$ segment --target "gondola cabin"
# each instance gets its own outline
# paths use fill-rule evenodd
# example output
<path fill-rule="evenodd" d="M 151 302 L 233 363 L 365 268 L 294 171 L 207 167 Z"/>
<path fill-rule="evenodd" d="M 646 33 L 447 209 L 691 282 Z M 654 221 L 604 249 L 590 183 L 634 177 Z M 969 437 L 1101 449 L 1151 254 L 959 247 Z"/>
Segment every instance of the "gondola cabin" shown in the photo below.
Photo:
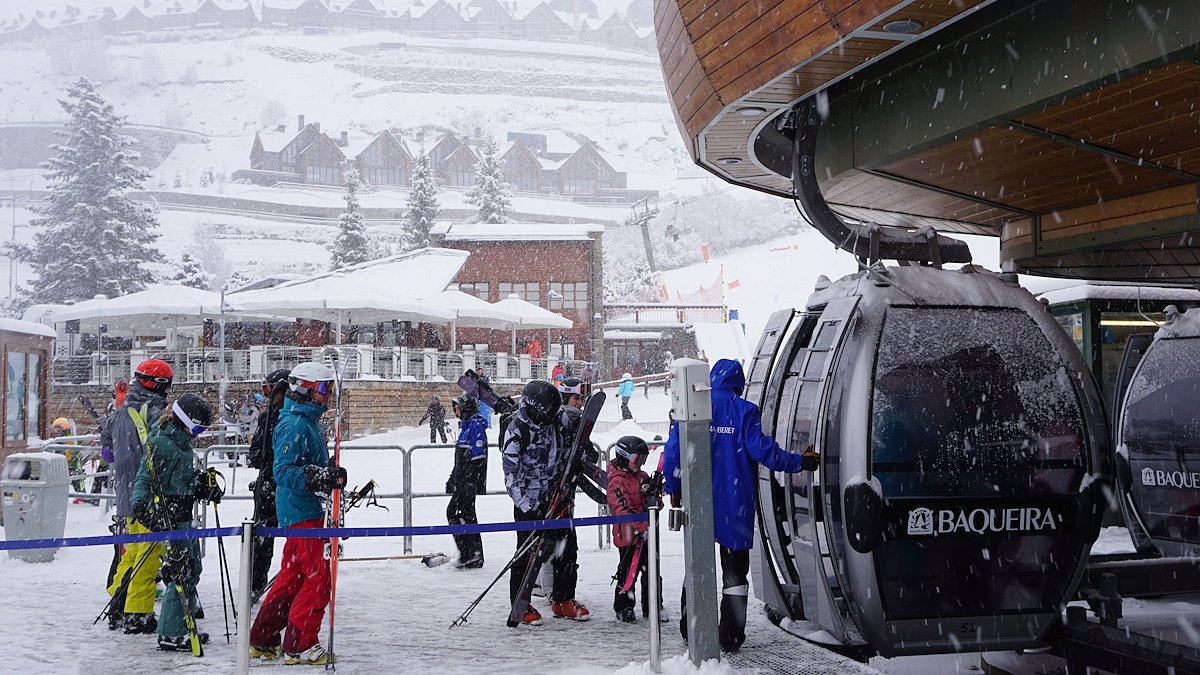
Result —
<path fill-rule="evenodd" d="M 1181 314 L 1168 307 L 1165 323 L 1157 331 L 1132 369 L 1128 386 L 1119 400 L 1116 421 L 1116 462 L 1124 515 L 1138 550 L 1172 556 L 1200 557 L 1200 309 L 1191 309 Z"/>
<path fill-rule="evenodd" d="M 0 319 L 0 347 L 6 368 L 3 390 L 4 405 L 3 428 L 3 444 L 0 450 L 0 459 L 15 452 L 28 451 L 30 441 L 42 437 L 48 425 L 45 402 L 48 394 L 49 368 L 55 331 L 41 324 L 11 319 Z"/>
<path fill-rule="evenodd" d="M 819 640 L 849 654 L 890 656 L 974 650 L 1016 649 L 1034 645 L 1054 623 L 1078 583 L 1106 507 L 1102 487 L 1108 483 L 1109 438 L 1099 392 L 1080 354 L 1044 306 L 1007 277 L 968 269 L 964 272 L 914 266 L 887 268 L 877 265 L 815 291 L 803 310 L 785 310 L 772 315 L 751 366 L 747 397 L 761 406 L 764 431 L 796 453 L 811 445 L 822 455 L 818 471 L 789 478 L 761 469 L 754 587 L 774 618 L 808 619 L 820 625 Z"/>

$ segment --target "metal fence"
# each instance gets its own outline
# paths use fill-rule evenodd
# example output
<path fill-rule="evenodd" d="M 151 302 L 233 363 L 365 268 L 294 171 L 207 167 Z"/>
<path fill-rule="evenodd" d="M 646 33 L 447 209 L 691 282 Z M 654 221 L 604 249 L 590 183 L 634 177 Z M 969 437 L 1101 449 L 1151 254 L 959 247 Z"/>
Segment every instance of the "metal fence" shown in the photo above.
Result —
<path fill-rule="evenodd" d="M 549 378 L 551 371 L 559 363 L 576 373 L 583 372 L 587 362 L 560 359 L 552 355 L 535 360 L 526 354 L 513 354 L 467 350 L 449 351 L 403 347 L 382 348 L 369 345 L 344 345 L 335 347 L 345 377 L 349 379 L 436 382 L 453 382 L 469 368 L 498 382 L 514 382 Z M 52 380 L 54 384 L 84 384 L 103 385 L 131 377 L 134 367 L 147 358 L 162 359 L 172 366 L 177 381 L 195 383 L 220 381 L 222 368 L 220 351 L 211 349 L 191 349 L 183 351 L 134 350 L 126 352 L 109 351 L 83 355 L 57 355 L 52 360 Z M 264 375 L 280 368 L 290 368 L 302 362 L 328 360 L 327 347 L 294 347 L 252 346 L 247 349 L 227 349 L 224 353 L 224 373 L 227 381 L 261 381 Z"/>

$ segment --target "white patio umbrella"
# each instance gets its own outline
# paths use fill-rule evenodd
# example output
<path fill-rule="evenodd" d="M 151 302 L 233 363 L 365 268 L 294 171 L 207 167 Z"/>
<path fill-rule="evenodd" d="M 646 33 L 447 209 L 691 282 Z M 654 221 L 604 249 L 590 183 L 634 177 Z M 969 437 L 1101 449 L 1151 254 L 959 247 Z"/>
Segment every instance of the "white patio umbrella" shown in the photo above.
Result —
<path fill-rule="evenodd" d="M 106 324 L 109 330 L 127 330 L 137 334 L 162 333 L 180 326 L 202 323 L 206 319 L 219 317 L 221 309 L 220 295 L 214 292 L 178 285 L 157 285 L 138 292 L 114 298 L 98 298 L 77 303 L 49 313 L 49 318 L 55 323 L 79 320 L 81 333 L 96 332 L 101 324 Z M 226 312 L 231 311 L 231 304 L 226 302 Z"/>
<path fill-rule="evenodd" d="M 510 327 L 512 338 L 512 352 L 516 353 L 516 341 L 515 334 L 517 329 L 547 329 L 547 350 L 549 350 L 550 335 L 549 330 L 555 328 L 565 329 L 573 327 L 573 322 L 558 314 L 521 299 L 515 294 L 510 294 L 508 297 L 494 304 L 493 306 L 516 315 L 520 318 L 519 323 Z"/>
<path fill-rule="evenodd" d="M 457 326 L 463 326 L 507 330 L 520 324 L 520 316 L 500 308 L 493 304 L 472 295 L 456 290 L 445 290 L 428 301 L 435 306 L 455 312 L 455 317 L 451 322 L 452 349 L 457 350 Z"/>
<path fill-rule="evenodd" d="M 267 288 L 228 295 L 226 301 L 245 311 L 254 311 L 292 317 L 313 319 L 335 323 L 339 342 L 343 323 L 349 321 L 362 324 L 394 320 L 436 323 L 446 323 L 456 318 L 455 311 L 438 307 L 431 299 L 447 287 L 468 256 L 468 252 L 443 249 L 421 249 L 410 253 L 394 256 Z"/>

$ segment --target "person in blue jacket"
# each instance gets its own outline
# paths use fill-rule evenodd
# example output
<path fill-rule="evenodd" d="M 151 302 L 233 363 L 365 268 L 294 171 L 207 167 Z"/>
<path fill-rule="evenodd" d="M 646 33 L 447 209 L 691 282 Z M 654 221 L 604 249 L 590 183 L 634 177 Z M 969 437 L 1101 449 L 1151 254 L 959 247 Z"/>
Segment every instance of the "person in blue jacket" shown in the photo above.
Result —
<path fill-rule="evenodd" d="M 756 501 L 757 467 L 761 464 L 773 470 L 791 473 L 816 470 L 819 456 L 811 452 L 799 454 L 786 451 L 762 431 L 758 406 L 740 397 L 746 381 L 740 362 L 722 358 L 713 366 L 710 374 L 712 413 L 710 430 L 715 538 L 719 546 L 722 575 L 722 593 L 720 607 L 719 639 L 723 652 L 736 652 L 744 642 L 748 590 L 749 552 L 753 544 Z M 664 452 L 664 489 L 672 498 L 672 505 L 678 507 L 681 493 L 680 451 L 677 422 L 673 424 Z M 682 636 L 687 640 L 686 588 L 682 596 L 680 628 Z"/>
<path fill-rule="evenodd" d="M 477 524 L 476 495 L 486 493 L 487 451 L 486 422 L 479 412 L 478 399 L 465 393 L 452 401 L 453 411 L 460 421 L 460 431 L 456 442 L 453 467 L 445 489 L 451 496 L 446 513 L 449 525 Z M 459 559 L 454 563 L 457 568 L 481 568 L 484 563 L 483 547 L 480 534 L 454 534 L 454 539 L 459 552 Z"/>
<path fill-rule="evenodd" d="M 289 389 L 272 438 L 274 454 L 273 471 L 277 486 L 276 511 L 279 526 L 287 528 L 321 528 L 324 524 L 326 497 L 335 489 L 345 488 L 347 477 L 345 469 L 331 462 L 327 451 L 325 434 L 318 422 L 334 392 L 334 372 L 323 364 L 312 362 L 298 365 L 287 377 Z M 325 539 L 292 537 L 287 539 L 282 553 L 282 566 L 264 601 L 250 632 L 251 656 L 274 659 L 284 655 L 286 664 L 326 665 L 336 660 L 318 641 L 318 633 L 331 593 L 330 562 L 324 556 Z"/>
<path fill-rule="evenodd" d="M 633 417 L 628 406 L 629 402 L 635 391 L 635 386 L 631 373 L 625 372 L 622 376 L 618 390 L 618 395 L 621 399 L 621 405 L 622 419 L 632 419 Z"/>

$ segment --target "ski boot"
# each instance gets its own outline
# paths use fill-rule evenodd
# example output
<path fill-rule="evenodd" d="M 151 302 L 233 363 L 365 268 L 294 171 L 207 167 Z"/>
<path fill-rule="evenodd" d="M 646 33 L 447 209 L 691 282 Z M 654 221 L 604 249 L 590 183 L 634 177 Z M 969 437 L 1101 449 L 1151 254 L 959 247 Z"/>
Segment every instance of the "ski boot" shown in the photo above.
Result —
<path fill-rule="evenodd" d="M 638 623 L 632 608 L 626 608 L 617 612 L 616 616 L 618 620 L 624 623 Z"/>
<path fill-rule="evenodd" d="M 526 609 L 521 621 L 522 625 L 538 626 L 542 624 L 542 617 L 539 611 L 530 604 Z"/>
<path fill-rule="evenodd" d="M 157 620 L 153 613 L 126 613 L 124 616 L 124 634 L 150 634 L 156 632 L 158 624 Z"/>
<path fill-rule="evenodd" d="M 590 619 L 590 611 L 582 604 L 573 599 L 560 602 L 553 602 L 551 606 L 554 616 L 558 618 L 566 618 L 578 621 L 586 621 Z"/>
<path fill-rule="evenodd" d="M 158 649 L 164 651 L 191 651 L 190 637 L 187 635 L 172 637 L 159 635 L 157 641 Z M 201 644 L 208 644 L 209 640 L 209 633 L 199 632 L 198 636 Z"/>
<path fill-rule="evenodd" d="M 454 567 L 458 569 L 475 569 L 482 568 L 484 564 L 484 557 L 480 554 L 476 554 L 466 558 L 461 558 L 454 562 Z"/>
<path fill-rule="evenodd" d="M 274 660 L 280 658 L 282 655 L 282 650 L 280 646 L 268 647 L 261 647 L 251 644 L 250 647 L 250 654 L 251 658 L 258 658 L 270 660 Z"/>
<path fill-rule="evenodd" d="M 335 656 L 318 643 L 314 645 L 302 652 L 297 653 L 285 652 L 285 665 L 325 665 L 336 662 Z"/>

